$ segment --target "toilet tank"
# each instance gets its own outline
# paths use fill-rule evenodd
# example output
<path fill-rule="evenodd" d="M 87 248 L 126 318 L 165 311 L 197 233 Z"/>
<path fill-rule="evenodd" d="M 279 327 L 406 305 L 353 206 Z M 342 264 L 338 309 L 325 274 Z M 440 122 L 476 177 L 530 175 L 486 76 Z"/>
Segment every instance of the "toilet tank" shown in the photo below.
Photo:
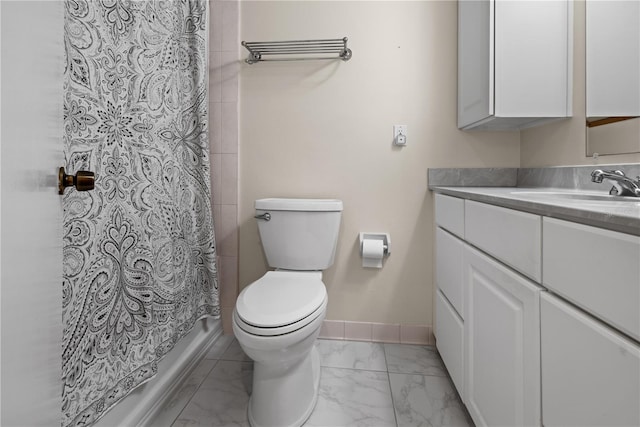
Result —
<path fill-rule="evenodd" d="M 269 198 L 255 200 L 255 206 L 259 232 L 262 244 L 269 266 L 273 268 L 304 271 L 323 270 L 333 265 L 343 205 L 342 201 L 333 199 L 297 199 Z M 265 219 L 266 215 L 270 220 Z"/>

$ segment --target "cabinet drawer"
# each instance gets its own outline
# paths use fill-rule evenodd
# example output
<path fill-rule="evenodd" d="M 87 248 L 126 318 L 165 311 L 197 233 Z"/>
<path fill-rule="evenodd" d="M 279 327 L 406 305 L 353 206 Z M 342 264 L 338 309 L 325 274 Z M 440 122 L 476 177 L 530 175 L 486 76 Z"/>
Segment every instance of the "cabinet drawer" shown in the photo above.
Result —
<path fill-rule="evenodd" d="M 464 242 L 438 227 L 436 231 L 436 282 L 437 286 L 443 293 L 449 301 L 460 317 L 463 317 L 464 308 L 463 287 L 463 254 Z"/>
<path fill-rule="evenodd" d="M 436 293 L 436 305 L 435 303 L 436 317 L 435 333 L 436 339 L 436 346 L 458 392 L 463 399 L 464 385 L 464 345 L 463 322 L 456 312 L 439 289 Z"/>
<path fill-rule="evenodd" d="M 545 218 L 543 222 L 543 259 L 544 273 L 543 282 L 545 286 L 627 334 L 640 341 L 640 237 L 550 218 Z"/>
<path fill-rule="evenodd" d="M 541 297 L 541 345 L 543 426 L 640 426 L 640 347 L 589 316 L 557 298 L 543 293 Z"/>
<path fill-rule="evenodd" d="M 465 204 L 465 239 L 474 245 L 539 283 L 541 279 L 541 217 L 536 215 L 467 200 Z"/>
<path fill-rule="evenodd" d="M 462 238 L 464 238 L 464 201 L 465 200 L 436 193 L 435 198 L 435 221 L 437 225 Z"/>

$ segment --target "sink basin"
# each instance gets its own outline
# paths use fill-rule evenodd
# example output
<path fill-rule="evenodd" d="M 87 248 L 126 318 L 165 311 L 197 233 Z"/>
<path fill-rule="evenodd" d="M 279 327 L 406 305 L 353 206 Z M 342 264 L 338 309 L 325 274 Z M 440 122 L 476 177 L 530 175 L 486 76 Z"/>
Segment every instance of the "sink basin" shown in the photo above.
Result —
<path fill-rule="evenodd" d="M 540 190 L 541 191 L 534 190 L 524 190 L 520 191 L 514 191 L 510 192 L 515 196 L 521 196 L 529 198 L 540 198 L 562 200 L 583 201 L 626 202 L 633 202 L 640 203 L 640 198 L 632 197 L 623 197 L 606 194 L 597 193 L 581 192 L 554 191 Z"/>

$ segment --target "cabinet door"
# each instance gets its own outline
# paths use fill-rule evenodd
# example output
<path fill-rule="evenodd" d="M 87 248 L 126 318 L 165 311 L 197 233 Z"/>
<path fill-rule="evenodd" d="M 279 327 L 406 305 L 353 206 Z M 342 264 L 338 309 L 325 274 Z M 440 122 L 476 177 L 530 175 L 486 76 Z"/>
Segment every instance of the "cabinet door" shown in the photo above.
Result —
<path fill-rule="evenodd" d="M 587 117 L 628 116 L 640 116 L 640 1 L 586 1 L 586 88 L 587 100 L 586 113 Z"/>
<path fill-rule="evenodd" d="M 572 8 L 573 2 L 565 0 L 540 1 L 484 0 L 459 0 L 458 5 L 458 128 L 467 130 L 474 129 L 514 130 L 537 125 L 556 117 L 569 117 L 571 113 L 571 84 Z"/>
<path fill-rule="evenodd" d="M 477 426 L 521 426 L 540 425 L 540 342 L 539 305 L 540 287 L 482 253 L 466 245 L 464 256 L 464 277 L 467 294 L 465 305 L 465 337 L 467 370 L 465 399 L 467 407 Z"/>
<path fill-rule="evenodd" d="M 495 10 L 495 115 L 499 117 L 567 117 L 571 111 L 568 87 L 570 83 L 568 65 L 570 61 L 569 24 L 571 9 L 570 2 L 562 0 L 544 1 L 526 1 L 496 0 Z"/>
<path fill-rule="evenodd" d="M 640 346 L 586 314 L 576 309 L 552 295 L 543 294 L 541 301 L 541 336 L 543 421 L 545 426 L 640 426 Z"/>

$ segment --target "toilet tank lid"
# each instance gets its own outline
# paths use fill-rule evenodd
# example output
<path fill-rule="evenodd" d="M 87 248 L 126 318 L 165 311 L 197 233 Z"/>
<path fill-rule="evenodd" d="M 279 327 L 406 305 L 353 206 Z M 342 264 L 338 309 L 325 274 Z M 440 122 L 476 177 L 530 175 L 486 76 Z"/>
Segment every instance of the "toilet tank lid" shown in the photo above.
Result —
<path fill-rule="evenodd" d="M 309 199 L 287 198 L 267 198 L 263 199 L 259 199 L 255 201 L 255 210 L 271 210 L 294 211 L 343 211 L 343 204 L 341 200 L 333 199 Z"/>

